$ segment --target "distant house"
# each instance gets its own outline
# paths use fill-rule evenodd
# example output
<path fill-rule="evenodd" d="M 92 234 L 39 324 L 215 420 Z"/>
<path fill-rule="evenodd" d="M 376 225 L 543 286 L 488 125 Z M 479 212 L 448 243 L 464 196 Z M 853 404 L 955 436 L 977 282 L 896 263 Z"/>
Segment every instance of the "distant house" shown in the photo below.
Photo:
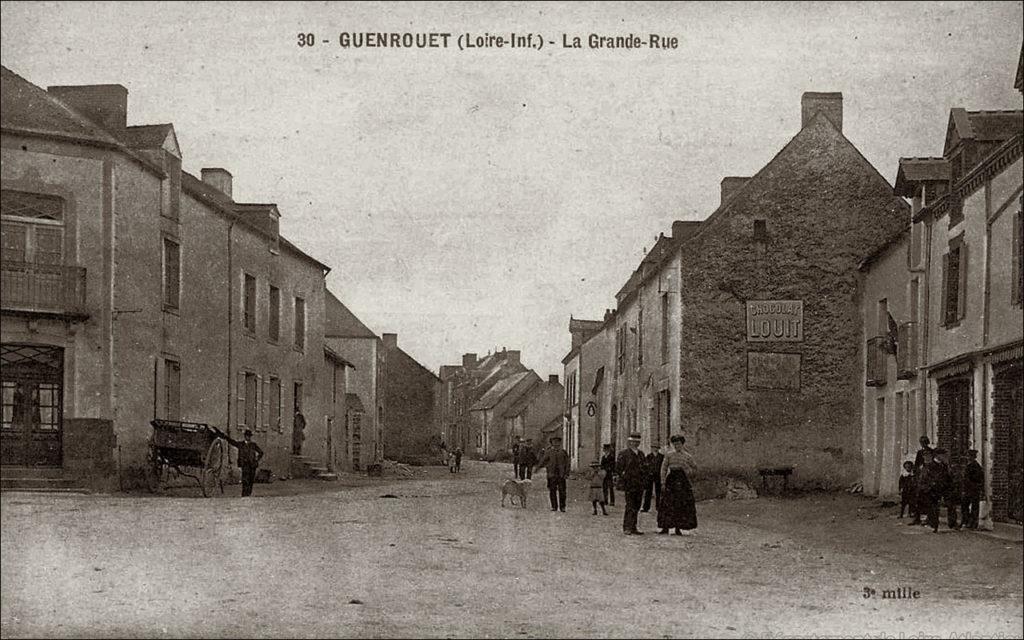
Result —
<path fill-rule="evenodd" d="M 536 379 L 532 385 L 503 411 L 501 417 L 504 421 L 503 434 L 507 434 L 509 444 L 517 438 L 525 441 L 530 438 L 536 442 L 541 442 L 543 428 L 554 419 L 562 417 L 565 390 L 557 375 L 550 375 L 547 381 Z"/>
<path fill-rule="evenodd" d="M 479 456 L 485 459 L 492 459 L 506 456 L 511 449 L 512 437 L 504 418 L 505 413 L 515 402 L 526 394 L 532 387 L 540 382 L 540 378 L 531 369 L 503 378 L 493 386 L 475 403 L 471 406 L 470 411 L 479 435 L 477 450 Z"/>
<path fill-rule="evenodd" d="M 440 422 L 445 441 L 450 448 L 459 447 L 470 457 L 478 457 L 483 448 L 483 435 L 479 430 L 478 425 L 471 414 L 470 409 L 486 392 L 504 378 L 526 371 L 520 360 L 520 351 L 503 349 L 481 358 L 474 353 L 463 354 L 461 365 L 446 365 L 441 367 L 440 412 Z"/>
<path fill-rule="evenodd" d="M 437 376 L 397 346 L 397 334 L 385 333 L 382 338 L 384 356 L 383 427 L 384 456 L 393 460 L 439 461 L 442 436 L 439 420 L 439 409 L 438 404 L 441 381 Z"/>

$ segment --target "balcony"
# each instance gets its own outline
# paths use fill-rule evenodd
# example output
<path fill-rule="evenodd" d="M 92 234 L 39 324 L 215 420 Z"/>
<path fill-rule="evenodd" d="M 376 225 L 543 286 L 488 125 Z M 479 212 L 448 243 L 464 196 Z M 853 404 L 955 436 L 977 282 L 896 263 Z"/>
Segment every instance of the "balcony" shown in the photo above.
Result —
<path fill-rule="evenodd" d="M 31 315 L 56 316 L 74 319 L 88 318 L 85 305 L 86 271 L 84 267 L 31 263 L 2 260 L 0 264 L 0 307 L 3 311 Z"/>
<path fill-rule="evenodd" d="M 876 387 L 885 385 L 887 381 L 887 373 L 888 353 L 886 349 L 887 336 L 877 336 L 867 340 L 866 351 L 866 386 L 871 386 Z"/>
<path fill-rule="evenodd" d="M 917 374 L 919 346 L 918 341 L 918 323 L 911 321 L 900 324 L 898 328 L 897 373 L 897 380 L 913 379 Z"/>

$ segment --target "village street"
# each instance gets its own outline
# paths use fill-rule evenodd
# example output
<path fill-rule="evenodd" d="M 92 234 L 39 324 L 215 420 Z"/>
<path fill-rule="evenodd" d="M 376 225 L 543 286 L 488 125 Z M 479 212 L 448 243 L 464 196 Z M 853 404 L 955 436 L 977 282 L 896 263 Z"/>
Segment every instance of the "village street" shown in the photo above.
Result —
<path fill-rule="evenodd" d="M 441 468 L 417 469 L 413 479 L 383 479 L 380 484 L 305 491 L 299 482 L 256 485 L 256 498 L 241 501 L 235 484 L 225 497 L 207 500 L 186 492 L 156 497 L 5 493 L 2 497 L 2 636 L 208 636 L 645 637 L 780 637 L 784 634 L 890 637 L 1019 637 L 1022 621 L 1022 545 L 968 532 L 933 534 L 923 528 L 903 526 L 892 510 L 863 497 L 839 494 L 698 503 L 700 527 L 695 537 L 654 536 L 653 513 L 640 516 L 644 536 L 621 535 L 622 498 L 608 517 L 592 516 L 582 482 L 571 483 L 568 513 L 549 512 L 542 472 L 526 509 L 500 506 L 499 479 L 511 476 L 509 465 L 470 462 L 463 475 L 452 476 Z M 882 591 L 905 587 L 918 598 L 882 599 Z"/>

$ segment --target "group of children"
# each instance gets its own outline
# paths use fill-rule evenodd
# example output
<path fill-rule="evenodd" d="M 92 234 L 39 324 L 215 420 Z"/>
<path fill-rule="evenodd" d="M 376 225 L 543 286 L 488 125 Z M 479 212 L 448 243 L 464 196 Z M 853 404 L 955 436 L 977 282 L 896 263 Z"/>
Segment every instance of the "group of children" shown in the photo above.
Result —
<path fill-rule="evenodd" d="M 942 448 L 932 449 L 928 437 L 921 437 L 921 447 L 913 461 L 904 462 L 899 484 L 901 498 L 900 519 L 908 512 L 913 519 L 908 525 L 926 524 L 938 533 L 940 509 L 944 503 L 947 509 L 947 522 L 950 529 L 959 529 L 963 527 L 974 529 L 978 528 L 979 504 L 984 488 L 984 472 L 977 460 L 977 450 L 969 449 L 961 473 L 954 473 L 950 466 L 948 450 Z M 927 519 L 922 524 L 922 515 Z"/>
<path fill-rule="evenodd" d="M 456 446 L 455 448 L 447 452 L 447 460 L 446 460 L 450 473 L 461 473 L 461 463 L 463 454 L 461 447 Z"/>

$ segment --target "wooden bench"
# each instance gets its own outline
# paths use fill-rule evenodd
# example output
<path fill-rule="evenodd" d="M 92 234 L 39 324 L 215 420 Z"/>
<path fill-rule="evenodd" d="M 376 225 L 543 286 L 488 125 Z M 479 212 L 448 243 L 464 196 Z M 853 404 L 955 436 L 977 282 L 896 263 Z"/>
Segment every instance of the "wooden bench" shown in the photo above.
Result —
<path fill-rule="evenodd" d="M 764 467 L 757 469 L 762 478 L 762 484 L 764 492 L 768 494 L 768 480 L 769 476 L 781 476 L 783 479 L 783 487 L 782 492 L 785 493 L 788 489 L 788 479 L 793 471 L 793 466 L 784 466 L 780 467 Z"/>

